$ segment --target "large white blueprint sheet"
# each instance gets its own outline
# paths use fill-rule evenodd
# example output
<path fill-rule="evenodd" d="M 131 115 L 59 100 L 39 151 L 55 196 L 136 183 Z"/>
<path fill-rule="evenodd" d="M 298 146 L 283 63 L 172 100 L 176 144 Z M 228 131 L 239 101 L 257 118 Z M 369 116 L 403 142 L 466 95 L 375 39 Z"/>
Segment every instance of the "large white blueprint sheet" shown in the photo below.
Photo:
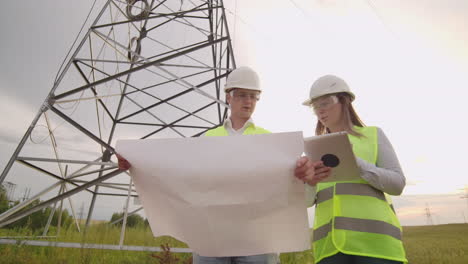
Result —
<path fill-rule="evenodd" d="M 128 160 L 132 165 L 130 173 L 150 224 L 154 236 L 168 235 L 187 243 L 192 250 L 203 256 L 239 256 L 278 252 L 302 251 L 310 248 L 310 242 L 304 184 L 293 176 L 296 162 L 303 152 L 303 138 L 301 132 L 241 136 L 168 139 L 122 140 L 117 142 L 116 151 Z"/>

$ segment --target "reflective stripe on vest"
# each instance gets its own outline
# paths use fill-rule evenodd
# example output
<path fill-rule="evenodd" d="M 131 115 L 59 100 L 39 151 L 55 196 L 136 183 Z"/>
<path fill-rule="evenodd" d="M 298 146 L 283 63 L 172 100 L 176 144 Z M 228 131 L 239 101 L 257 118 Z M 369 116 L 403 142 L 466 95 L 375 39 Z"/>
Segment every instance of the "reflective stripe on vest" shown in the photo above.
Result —
<path fill-rule="evenodd" d="M 384 193 L 382 191 L 378 190 L 367 184 L 357 183 L 336 183 L 335 192 L 336 195 L 354 195 L 369 196 L 374 197 L 381 200 L 386 200 Z M 317 197 L 316 204 L 318 204 L 333 198 L 333 187 L 329 187 L 322 190 L 317 193 Z"/>
<path fill-rule="evenodd" d="M 353 218 L 345 217 L 334 217 L 334 228 L 337 229 L 349 230 L 353 231 L 373 233 L 380 234 L 388 235 L 393 237 L 401 241 L 401 232 L 399 228 L 392 225 L 383 221 L 376 220 L 362 219 Z M 332 224 L 331 222 L 313 231 L 313 240 L 314 242 L 323 238 L 327 236 L 332 229 Z"/>

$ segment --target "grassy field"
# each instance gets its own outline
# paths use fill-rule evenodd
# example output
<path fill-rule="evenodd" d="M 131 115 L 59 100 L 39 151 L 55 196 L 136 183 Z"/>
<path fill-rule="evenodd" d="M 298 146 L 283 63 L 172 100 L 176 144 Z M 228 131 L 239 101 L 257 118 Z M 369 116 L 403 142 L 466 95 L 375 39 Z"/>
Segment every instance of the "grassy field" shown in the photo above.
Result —
<path fill-rule="evenodd" d="M 190 263 L 190 254 L 174 254 L 165 257 L 163 253 L 138 252 L 88 249 L 78 249 L 14 245 L 0 245 L 0 263 L 61 264 L 120 263 L 124 264 L 137 263 Z M 434 263 L 441 264 L 468 264 L 468 224 L 451 224 L 446 225 L 411 227 L 404 227 L 404 242 L 410 264 L 430 264 Z M 48 239 L 53 241 L 94 243 L 107 244 L 118 244 L 119 238 L 119 228 L 105 225 L 95 225 L 90 228 L 85 237 L 73 230 L 62 230 L 60 239 Z M 125 245 L 158 246 L 167 244 L 171 247 L 186 247 L 186 245 L 169 237 L 153 238 L 149 230 L 141 229 L 129 229 L 126 234 Z M 281 254 L 281 263 L 314 264 L 311 250 L 306 252 Z M 35 235 L 26 230 L 0 230 L 0 236 Z"/>
<path fill-rule="evenodd" d="M 410 264 L 466 264 L 468 263 L 468 224 L 452 224 L 448 225 L 424 226 L 409 227 L 405 227 L 403 235 L 405 247 Z"/>

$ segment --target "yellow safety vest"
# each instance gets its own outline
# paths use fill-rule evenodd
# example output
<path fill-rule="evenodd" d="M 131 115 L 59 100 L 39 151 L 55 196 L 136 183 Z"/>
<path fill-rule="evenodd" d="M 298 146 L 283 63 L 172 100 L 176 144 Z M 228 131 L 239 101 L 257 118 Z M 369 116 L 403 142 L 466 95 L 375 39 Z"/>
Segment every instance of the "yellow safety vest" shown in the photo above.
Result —
<path fill-rule="evenodd" d="M 249 135 L 262 134 L 266 134 L 271 133 L 271 132 L 263 128 L 251 124 L 244 130 L 243 135 Z M 229 135 L 227 131 L 223 125 L 222 125 L 218 127 L 207 131 L 205 135 L 206 136 L 227 136 Z"/>
<path fill-rule="evenodd" d="M 325 258 L 341 252 L 345 254 L 365 256 L 392 260 L 396 261 L 407 262 L 401 238 L 401 226 L 394 211 L 383 192 L 372 187 L 363 179 L 351 181 L 320 183 L 317 186 L 317 194 L 313 236 L 313 243 L 314 257 L 316 263 Z M 377 163 L 378 146 L 377 127 L 354 127 L 355 130 L 363 134 L 361 138 L 351 135 L 349 137 L 355 155 L 373 164 Z"/>

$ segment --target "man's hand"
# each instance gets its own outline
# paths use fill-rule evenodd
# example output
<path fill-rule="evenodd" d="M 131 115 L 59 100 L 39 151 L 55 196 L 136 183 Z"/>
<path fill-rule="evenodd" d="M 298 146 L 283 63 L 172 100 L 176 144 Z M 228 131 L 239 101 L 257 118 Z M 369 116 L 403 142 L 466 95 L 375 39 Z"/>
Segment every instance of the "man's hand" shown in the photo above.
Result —
<path fill-rule="evenodd" d="M 308 157 L 301 157 L 296 163 L 295 173 L 295 177 L 296 177 L 305 183 L 310 184 L 308 185 L 315 186 L 319 182 L 331 175 L 331 168 L 324 166 L 322 161 L 316 161 L 314 162 L 310 161 Z"/>
<path fill-rule="evenodd" d="M 118 154 L 116 154 L 116 156 L 118 160 L 118 166 L 120 170 L 128 170 L 131 166 L 131 164 L 124 158 Z"/>

